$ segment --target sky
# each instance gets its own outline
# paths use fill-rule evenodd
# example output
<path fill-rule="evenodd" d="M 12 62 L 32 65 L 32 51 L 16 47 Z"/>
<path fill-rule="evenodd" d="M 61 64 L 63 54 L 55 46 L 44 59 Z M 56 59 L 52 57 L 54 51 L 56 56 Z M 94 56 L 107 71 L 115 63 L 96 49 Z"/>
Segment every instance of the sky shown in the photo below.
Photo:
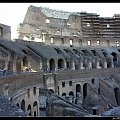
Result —
<path fill-rule="evenodd" d="M 100 17 L 111 17 L 115 14 L 120 14 L 120 3 L 0 3 L 0 23 L 11 26 L 11 37 L 12 39 L 16 38 L 17 34 L 17 26 L 21 23 L 23 22 L 25 15 L 29 6 L 32 5 L 39 7 L 41 6 L 43 7 L 47 7 L 51 9 L 61 10 L 71 12 L 80 12 L 85 11 L 89 13 L 96 13 L 100 15 Z"/>

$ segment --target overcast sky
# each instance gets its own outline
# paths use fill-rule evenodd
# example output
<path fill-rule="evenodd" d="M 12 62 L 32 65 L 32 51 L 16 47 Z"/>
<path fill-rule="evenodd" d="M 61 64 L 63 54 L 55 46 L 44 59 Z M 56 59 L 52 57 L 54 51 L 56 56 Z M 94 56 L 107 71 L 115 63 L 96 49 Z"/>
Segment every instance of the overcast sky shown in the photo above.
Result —
<path fill-rule="evenodd" d="M 22 23 L 24 18 L 27 11 L 27 8 L 31 5 L 37 6 L 40 7 L 40 6 L 45 7 L 49 7 L 50 9 L 54 9 L 66 11 L 73 12 L 78 12 L 85 11 L 89 13 L 96 13 L 100 15 L 102 17 L 112 17 L 114 13 L 115 14 L 120 14 L 120 3 L 0 3 L 0 23 L 5 24 L 11 26 L 12 38 L 12 39 L 16 37 L 16 30 L 19 23 Z"/>

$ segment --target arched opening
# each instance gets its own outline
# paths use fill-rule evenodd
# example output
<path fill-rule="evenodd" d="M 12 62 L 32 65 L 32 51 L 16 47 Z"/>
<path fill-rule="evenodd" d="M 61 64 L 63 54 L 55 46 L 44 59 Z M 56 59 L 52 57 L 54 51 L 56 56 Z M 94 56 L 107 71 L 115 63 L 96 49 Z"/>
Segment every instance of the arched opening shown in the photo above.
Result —
<path fill-rule="evenodd" d="M 19 104 L 20 103 L 15 104 L 19 107 L 20 107 Z"/>
<path fill-rule="evenodd" d="M 29 112 L 29 116 L 31 116 L 31 105 L 29 103 L 27 110 Z"/>
<path fill-rule="evenodd" d="M 53 89 L 49 89 L 50 93 L 50 94 L 54 94 L 54 90 Z"/>
<path fill-rule="evenodd" d="M 65 98 L 66 94 L 67 93 L 62 93 L 62 98 L 64 96 Z"/>
<path fill-rule="evenodd" d="M 113 51 L 111 55 L 113 56 L 113 61 L 114 67 L 117 67 L 117 54 L 114 52 Z"/>
<path fill-rule="evenodd" d="M 63 59 L 59 59 L 58 62 L 58 69 L 64 68 L 64 60 Z"/>
<path fill-rule="evenodd" d="M 79 95 L 81 91 L 81 87 L 80 84 L 77 84 L 76 87 L 76 98 L 78 97 L 78 93 Z"/>
<path fill-rule="evenodd" d="M 73 52 L 76 54 L 79 52 L 75 49 L 73 49 Z"/>
<path fill-rule="evenodd" d="M 54 71 L 55 69 L 55 60 L 54 59 L 50 59 L 49 63 L 50 65 L 50 70 Z"/>
<path fill-rule="evenodd" d="M 83 86 L 83 97 L 84 99 L 87 95 L 87 84 L 86 82 Z"/>
<path fill-rule="evenodd" d="M 69 94 L 71 100 L 70 100 L 73 104 L 74 102 L 74 95 L 73 91 L 70 91 Z"/>
<path fill-rule="evenodd" d="M 60 54 L 63 52 L 58 48 L 54 48 L 57 53 Z"/>
<path fill-rule="evenodd" d="M 95 50 L 91 50 L 92 53 L 95 57 L 96 55 L 96 51 Z"/>
<path fill-rule="evenodd" d="M 68 60 L 66 63 L 67 69 L 71 68 L 70 67 L 70 62 Z"/>
<path fill-rule="evenodd" d="M 120 89 L 118 88 L 116 88 L 114 89 L 115 97 L 117 105 L 120 105 Z"/>
<path fill-rule="evenodd" d="M 68 50 L 66 49 L 62 49 L 67 53 L 68 53 Z"/>
<path fill-rule="evenodd" d="M 111 61 L 107 61 L 107 68 L 110 68 L 111 66 Z"/>
<path fill-rule="evenodd" d="M 26 66 L 27 68 L 28 64 L 28 58 L 25 56 L 23 59 L 23 66 Z"/>
<path fill-rule="evenodd" d="M 23 98 L 21 105 L 21 108 L 24 112 L 25 110 L 25 100 Z"/>
<path fill-rule="evenodd" d="M 71 91 L 69 92 L 69 96 L 70 96 L 74 97 L 74 95 L 73 91 Z"/>
<path fill-rule="evenodd" d="M 37 115 L 35 110 L 34 113 L 34 117 L 38 116 Z"/>
<path fill-rule="evenodd" d="M 36 107 L 36 110 L 34 112 L 34 116 L 36 117 L 38 113 L 38 108 L 37 101 L 34 101 L 33 106 L 34 107 Z"/>
<path fill-rule="evenodd" d="M 104 57 L 108 56 L 107 55 L 107 53 L 105 52 L 103 52 Z"/>

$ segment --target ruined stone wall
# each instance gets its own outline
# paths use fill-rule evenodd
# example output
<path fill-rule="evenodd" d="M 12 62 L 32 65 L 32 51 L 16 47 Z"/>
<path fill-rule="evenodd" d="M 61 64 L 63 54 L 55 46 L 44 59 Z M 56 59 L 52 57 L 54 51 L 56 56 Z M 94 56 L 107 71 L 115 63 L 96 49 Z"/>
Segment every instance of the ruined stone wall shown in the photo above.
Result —
<path fill-rule="evenodd" d="M 7 85 L 9 89 L 8 90 L 8 94 L 10 94 L 19 89 L 29 86 L 37 84 L 42 84 L 43 82 L 43 75 L 38 73 L 27 73 L 23 74 L 18 74 L 11 76 L 4 77 L 0 78 L 0 93 L 2 94 L 6 91 L 3 91 L 4 85 Z"/>
<path fill-rule="evenodd" d="M 116 102 L 115 98 L 114 87 L 109 84 L 105 83 L 107 82 L 101 81 L 100 82 L 100 94 L 104 96 L 106 100 L 107 101 L 109 102 L 107 103 L 113 104 L 111 105 L 116 106 Z"/>
<path fill-rule="evenodd" d="M 2 31 L 1 30 L 2 34 L 1 36 L 0 34 L 0 39 L 4 39 L 11 40 L 11 27 L 6 25 L 0 24 L 0 27 Z"/>
<path fill-rule="evenodd" d="M 47 111 L 47 116 L 82 116 L 80 117 L 87 115 L 89 115 L 89 113 L 83 109 L 74 104 L 73 104 L 62 98 L 55 96 L 57 95 L 51 95 L 53 96 L 49 96 L 47 99 L 47 106 L 46 113 Z"/>

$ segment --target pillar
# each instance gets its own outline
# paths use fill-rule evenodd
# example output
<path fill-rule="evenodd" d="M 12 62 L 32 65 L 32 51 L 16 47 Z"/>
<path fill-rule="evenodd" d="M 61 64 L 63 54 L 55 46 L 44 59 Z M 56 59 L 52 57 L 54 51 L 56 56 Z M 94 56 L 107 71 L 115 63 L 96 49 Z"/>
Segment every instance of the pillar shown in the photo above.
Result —
<path fill-rule="evenodd" d="M 40 61 L 39 64 L 39 69 L 42 70 L 42 61 Z"/>
<path fill-rule="evenodd" d="M 111 68 L 114 68 L 113 58 L 111 61 Z"/>
<path fill-rule="evenodd" d="M 67 69 L 67 63 L 66 62 L 68 61 L 64 60 L 64 69 Z"/>
<path fill-rule="evenodd" d="M 89 59 L 88 61 L 88 69 L 91 69 L 92 67 L 92 63 Z"/>
<path fill-rule="evenodd" d="M 8 68 L 8 60 L 5 60 L 5 67 L 7 71 Z"/>
<path fill-rule="evenodd" d="M 98 65 L 100 65 L 99 61 L 96 61 L 96 68 L 100 68 L 100 66 Z"/>
<path fill-rule="evenodd" d="M 9 89 L 9 85 L 7 84 L 6 83 L 3 87 L 3 94 L 6 96 L 8 96 Z"/>
<path fill-rule="evenodd" d="M 43 84 L 45 89 L 47 89 L 46 77 L 46 74 L 43 74 Z"/>
<path fill-rule="evenodd" d="M 55 71 L 59 70 L 58 69 L 58 60 L 55 60 Z"/>
<path fill-rule="evenodd" d="M 107 68 L 107 61 L 104 61 L 103 65 L 104 63 L 104 68 Z"/>
<path fill-rule="evenodd" d="M 54 84 L 55 92 L 58 96 L 58 80 L 56 79 L 57 73 L 54 73 Z"/>
<path fill-rule="evenodd" d="M 13 59 L 13 72 L 16 72 L 16 68 L 17 56 L 15 54 L 15 57 Z"/>
<path fill-rule="evenodd" d="M 75 63 L 73 59 L 72 64 L 72 69 L 75 70 Z"/>
<path fill-rule="evenodd" d="M 83 61 L 81 61 L 80 64 L 80 69 L 84 69 L 83 65 Z"/>
<path fill-rule="evenodd" d="M 47 69 L 49 72 L 50 67 L 48 59 L 47 62 Z"/>

